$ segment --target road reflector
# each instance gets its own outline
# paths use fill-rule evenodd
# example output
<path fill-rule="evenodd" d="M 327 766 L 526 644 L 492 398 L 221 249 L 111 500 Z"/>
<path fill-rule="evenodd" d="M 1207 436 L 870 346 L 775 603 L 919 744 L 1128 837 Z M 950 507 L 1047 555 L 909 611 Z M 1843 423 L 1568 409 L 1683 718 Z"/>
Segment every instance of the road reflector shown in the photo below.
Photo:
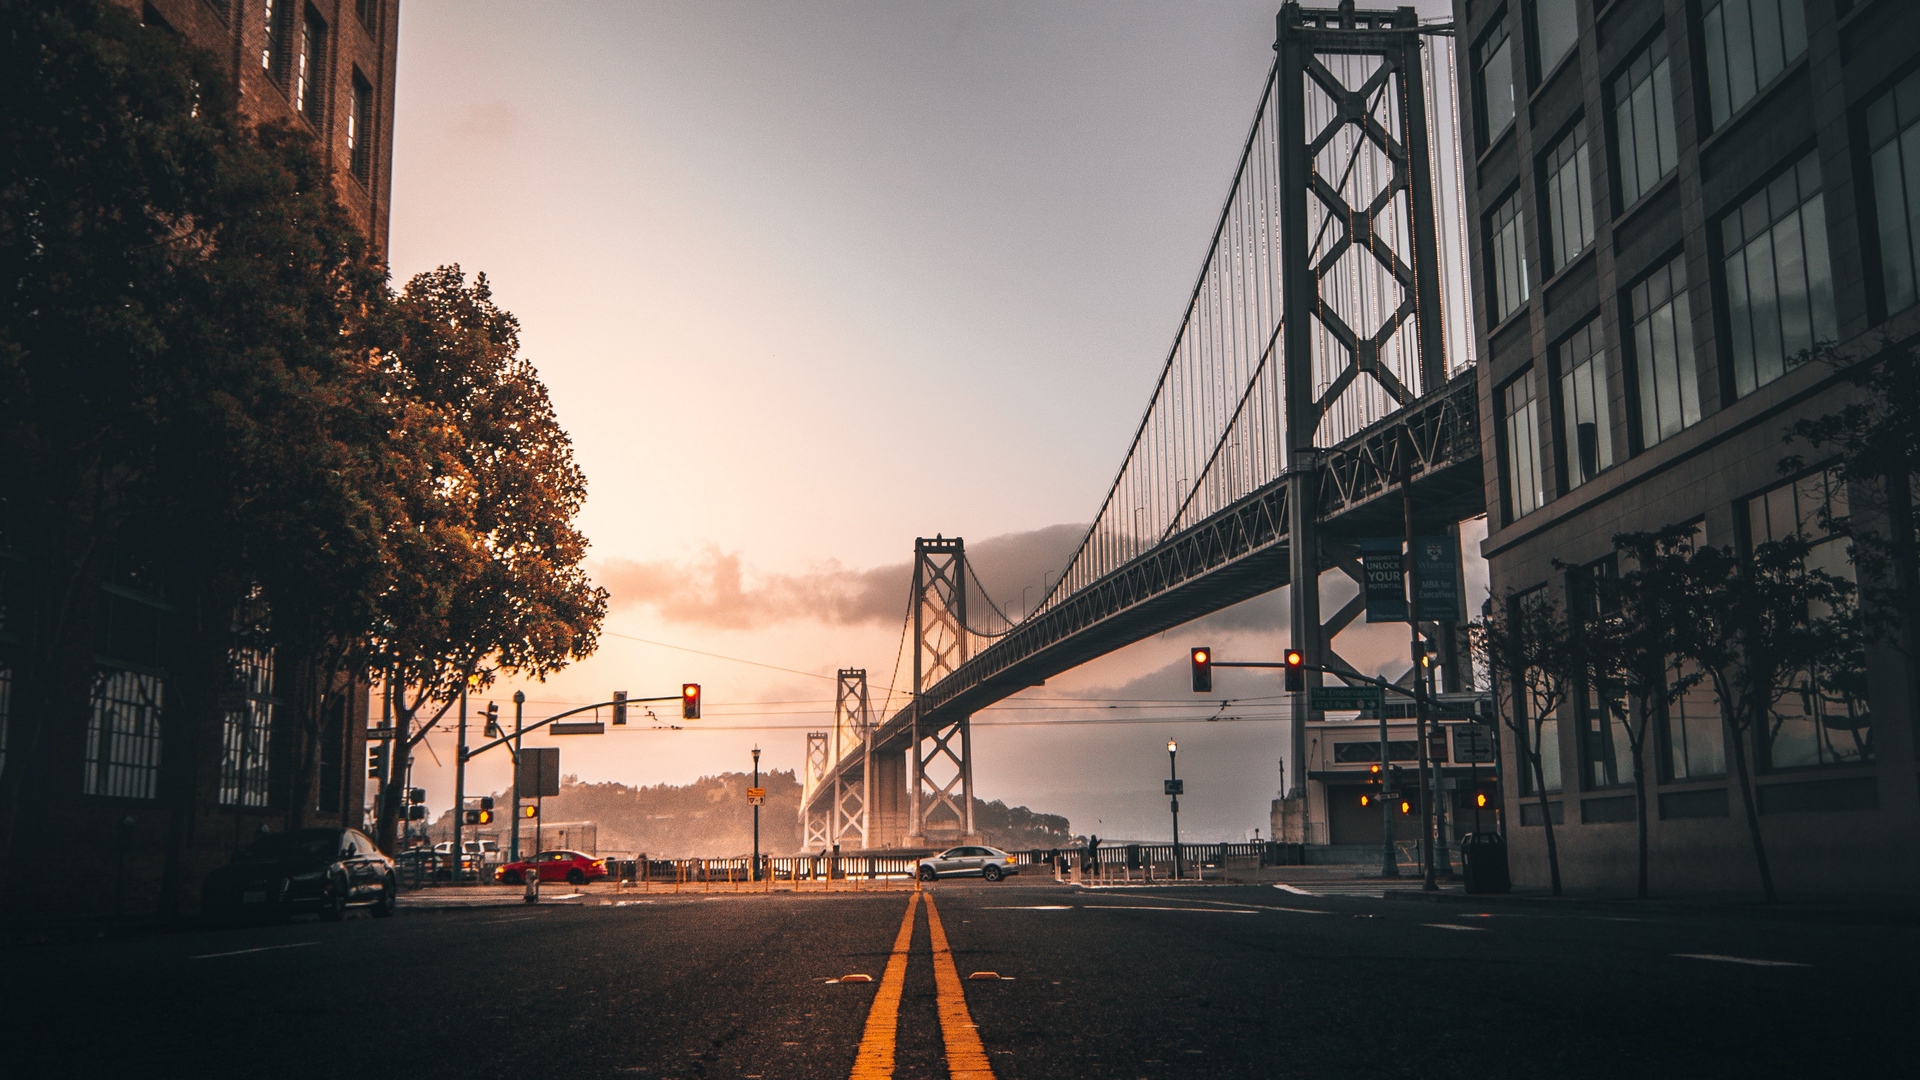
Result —
<path fill-rule="evenodd" d="M 838 982 L 844 983 L 870 983 L 873 981 L 872 976 L 860 973 L 843 975 Z"/>
<path fill-rule="evenodd" d="M 969 980 L 977 980 L 1000 981 L 1001 977 L 996 972 L 990 971 L 978 971 L 971 973 L 968 977 Z"/>

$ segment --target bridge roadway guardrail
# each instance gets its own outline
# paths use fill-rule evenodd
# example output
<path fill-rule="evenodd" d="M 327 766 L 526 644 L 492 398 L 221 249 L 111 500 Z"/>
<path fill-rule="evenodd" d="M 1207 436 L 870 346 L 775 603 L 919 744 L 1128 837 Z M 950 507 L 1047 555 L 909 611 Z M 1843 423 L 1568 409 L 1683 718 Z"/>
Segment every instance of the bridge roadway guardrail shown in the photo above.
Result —
<path fill-rule="evenodd" d="M 910 735 L 915 707 L 925 707 L 927 726 L 936 726 L 950 713 L 972 713 L 1095 657 L 1290 582 L 1285 478 L 1256 490 L 1102 578 L 1034 614 L 974 656 L 875 729 L 875 751 L 903 749 Z M 1483 506 L 1475 369 L 1468 367 L 1439 392 L 1420 399 L 1325 451 L 1320 471 L 1320 516 L 1324 526 L 1338 535 L 1388 527 L 1396 536 L 1402 527 L 1396 478 L 1404 471 L 1412 474 L 1420 506 L 1415 526 L 1433 528 L 1478 514 Z M 829 766 L 829 773 L 849 768 L 859 755 L 851 751 Z"/>

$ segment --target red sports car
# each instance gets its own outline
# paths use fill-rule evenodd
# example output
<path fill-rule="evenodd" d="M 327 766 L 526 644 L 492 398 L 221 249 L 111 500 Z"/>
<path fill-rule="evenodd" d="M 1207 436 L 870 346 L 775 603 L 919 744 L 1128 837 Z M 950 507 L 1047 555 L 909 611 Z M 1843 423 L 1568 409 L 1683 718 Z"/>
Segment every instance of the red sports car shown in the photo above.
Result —
<path fill-rule="evenodd" d="M 527 873 L 537 868 L 539 881 L 562 881 L 576 885 L 607 878 L 606 861 L 576 851 L 556 850 L 541 853 L 529 859 L 505 864 L 497 868 L 494 875 L 497 881 L 510 885 L 523 884 Z"/>

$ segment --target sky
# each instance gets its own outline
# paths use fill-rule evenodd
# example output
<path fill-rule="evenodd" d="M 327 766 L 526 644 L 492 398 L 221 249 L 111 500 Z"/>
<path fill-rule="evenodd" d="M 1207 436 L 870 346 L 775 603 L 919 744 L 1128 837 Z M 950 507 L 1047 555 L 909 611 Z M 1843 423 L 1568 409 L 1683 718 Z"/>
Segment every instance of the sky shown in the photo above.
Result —
<path fill-rule="evenodd" d="M 488 276 L 496 301 L 514 313 L 588 479 L 589 569 L 612 597 L 599 651 L 541 684 L 498 683 L 488 694 L 511 717 L 513 689 L 525 689 L 529 721 L 624 690 L 637 699 L 703 683 L 704 719 L 667 731 L 639 722 L 604 736 L 556 737 L 564 772 L 588 781 L 652 784 L 747 768 L 756 743 L 765 768 L 800 767 L 807 731 L 830 727 L 835 669 L 866 668 L 877 709 L 909 676 L 896 672 L 914 537 L 963 536 L 993 598 L 1010 613 L 1033 601 L 1071 553 L 1122 459 L 1177 328 L 1271 63 L 1276 2 L 646 3 L 530 4 L 407 0 L 400 19 L 390 256 L 396 281 L 446 263 Z M 1271 659 L 1286 645 L 1284 594 L 1271 594 L 1099 659 L 974 717 L 975 794 L 1069 816 L 1076 831 L 1123 839 L 1165 836 L 1165 741 L 1179 739 L 1183 838 L 1199 841 L 1264 835 L 1285 736 L 1277 673 L 1221 672 L 1216 694 L 1197 707 L 1185 683 L 1188 646 Z M 414 774 L 438 807 L 452 804 L 452 731 L 433 733 Z M 1372 671 L 1405 656 L 1404 632 L 1380 626 L 1341 637 L 1341 651 Z M 468 792 L 504 790 L 509 764 L 499 750 L 469 765 Z"/>

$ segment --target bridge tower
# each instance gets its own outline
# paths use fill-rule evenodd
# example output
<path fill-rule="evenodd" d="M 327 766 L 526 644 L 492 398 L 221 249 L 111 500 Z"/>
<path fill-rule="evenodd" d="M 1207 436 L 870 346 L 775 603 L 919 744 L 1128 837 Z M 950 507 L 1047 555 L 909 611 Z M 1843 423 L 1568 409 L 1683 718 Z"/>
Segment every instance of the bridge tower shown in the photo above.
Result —
<path fill-rule="evenodd" d="M 867 676 L 865 669 L 840 669 L 837 674 L 835 717 L 831 753 L 836 763 L 849 755 L 859 755 L 863 760 L 858 781 L 849 778 L 846 770 L 835 770 L 833 780 L 831 843 L 864 850 L 870 847 L 869 808 L 874 774 Z M 857 838 L 857 845 L 849 845 L 848 838 Z"/>
<path fill-rule="evenodd" d="M 916 539 L 913 585 L 914 681 L 914 712 L 910 753 L 908 845 L 916 846 L 945 843 L 978 842 L 973 819 L 973 784 L 970 755 L 970 717 L 964 714 L 936 724 L 922 725 L 922 696 L 928 688 L 956 671 L 969 657 L 966 623 L 966 567 L 963 539 L 938 537 Z"/>
<path fill-rule="evenodd" d="M 802 802 L 803 848 L 809 851 L 815 851 L 829 846 L 832 829 L 831 806 L 811 797 L 825 780 L 833 762 L 830 756 L 830 732 L 807 732 L 806 769 Z"/>
<path fill-rule="evenodd" d="M 1414 8 L 1358 12 L 1351 0 L 1332 10 L 1309 10 L 1290 0 L 1277 15 L 1281 272 L 1291 611 L 1293 641 L 1312 666 L 1338 659 L 1329 642 L 1362 610 L 1353 603 L 1323 623 L 1318 584 L 1322 570 L 1339 569 L 1359 580 L 1358 562 L 1345 549 L 1353 538 L 1320 536 L 1323 449 L 1353 433 L 1353 416 L 1367 413 L 1344 402 L 1381 391 L 1397 409 L 1446 387 L 1447 374 L 1421 34 Z M 1308 694 L 1292 701 L 1285 819 L 1305 823 Z M 1309 670 L 1308 686 L 1320 685 L 1321 675 Z"/>

